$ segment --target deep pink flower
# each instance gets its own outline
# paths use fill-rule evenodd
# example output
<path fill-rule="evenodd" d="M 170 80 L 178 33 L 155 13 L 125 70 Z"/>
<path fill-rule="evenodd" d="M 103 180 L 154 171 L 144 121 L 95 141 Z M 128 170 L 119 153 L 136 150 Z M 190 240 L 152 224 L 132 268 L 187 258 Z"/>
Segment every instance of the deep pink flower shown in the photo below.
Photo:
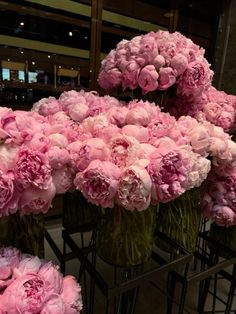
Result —
<path fill-rule="evenodd" d="M 77 174 L 74 183 L 77 189 L 79 189 L 87 199 L 90 202 L 103 207 L 114 207 L 114 198 L 116 194 L 121 173 L 119 168 L 114 164 L 108 161 L 93 160 L 89 165 L 83 172 Z"/>
<path fill-rule="evenodd" d="M 159 75 L 156 70 L 154 65 L 147 65 L 141 70 L 139 75 L 138 82 L 139 85 L 142 89 L 143 94 L 145 94 L 151 91 L 153 91 L 157 89 L 158 85 L 158 79 Z"/>
<path fill-rule="evenodd" d="M 51 181 L 51 168 L 46 160 L 44 155 L 39 152 L 29 149 L 25 147 L 19 150 L 15 166 L 14 171 L 16 179 L 21 187 L 26 188 L 31 187 L 29 186 L 34 186 L 41 189 L 47 189 Z"/>

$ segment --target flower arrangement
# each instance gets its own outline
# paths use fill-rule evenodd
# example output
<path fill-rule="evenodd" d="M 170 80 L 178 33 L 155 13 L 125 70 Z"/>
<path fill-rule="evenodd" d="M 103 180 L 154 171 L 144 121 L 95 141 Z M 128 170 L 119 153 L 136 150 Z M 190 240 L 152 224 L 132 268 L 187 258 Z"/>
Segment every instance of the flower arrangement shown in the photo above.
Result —
<path fill-rule="evenodd" d="M 78 314 L 82 309 L 81 288 L 73 276 L 67 276 L 63 277 L 60 273 L 58 267 L 49 262 L 42 261 L 37 257 L 20 253 L 21 252 L 14 248 L 1 248 L 0 251 L 0 309 L 0 313 L 4 314 L 29 313 L 39 313 L 44 314 L 48 313 L 67 314 Z"/>
<path fill-rule="evenodd" d="M 223 128 L 225 132 L 232 134 L 236 131 L 236 96 L 227 94 L 223 91 L 218 91 L 212 86 L 202 93 L 201 97 L 185 97 L 181 96 L 177 97 L 169 98 L 167 102 L 166 110 L 176 117 L 179 117 L 183 115 L 188 115 L 194 117 L 200 121 L 209 121 L 215 125 Z"/>
<path fill-rule="evenodd" d="M 48 113 L 47 117 L 51 124 L 55 122 L 59 116 L 69 123 L 73 123 L 78 136 L 70 136 L 67 131 L 67 144 L 66 149 L 70 156 L 70 161 L 73 166 L 75 175 L 74 184 L 90 202 L 103 207 L 112 207 L 116 204 L 121 205 L 129 210 L 145 210 L 150 203 L 167 202 L 179 196 L 187 190 L 199 185 L 205 180 L 210 169 L 210 161 L 206 158 L 209 154 L 217 165 L 225 161 L 232 161 L 235 157 L 234 144 L 222 130 L 207 122 L 199 122 L 195 119 L 190 117 L 183 117 L 177 120 L 167 113 L 161 112 L 160 108 L 153 103 L 135 100 L 128 103 L 120 102 L 110 96 L 100 97 L 93 92 L 87 93 L 83 91 L 79 92 L 72 91 L 61 94 L 59 100 L 61 111 L 51 112 L 49 99 L 42 100 L 33 107 L 38 112 Z M 96 115 L 93 110 L 87 109 L 86 115 L 82 114 L 84 108 L 97 108 Z M 70 112 L 76 112 L 79 117 L 84 116 L 83 120 L 79 120 Z M 65 134 L 64 127 L 60 130 Z M 220 144 L 224 150 L 219 149 Z"/>
<path fill-rule="evenodd" d="M 127 89 L 133 90 L 140 88 L 143 94 L 158 90 L 164 91 L 175 85 L 177 90 L 177 94 L 191 96 L 199 95 L 208 88 L 212 79 L 213 73 L 210 69 L 207 61 L 204 57 L 204 50 L 195 44 L 188 38 L 177 32 L 171 33 L 167 31 L 158 31 L 135 37 L 130 40 L 123 40 L 117 44 L 116 49 L 111 50 L 107 57 L 102 61 L 98 81 L 101 87 L 107 90 L 121 86 L 123 91 Z"/>

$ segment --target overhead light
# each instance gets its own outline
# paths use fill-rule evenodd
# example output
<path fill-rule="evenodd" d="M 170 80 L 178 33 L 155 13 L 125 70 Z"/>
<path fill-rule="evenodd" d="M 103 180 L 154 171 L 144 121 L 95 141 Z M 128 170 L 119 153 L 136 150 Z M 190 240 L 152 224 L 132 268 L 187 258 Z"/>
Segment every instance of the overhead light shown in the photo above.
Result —
<path fill-rule="evenodd" d="M 87 36 L 84 37 L 87 41 L 88 37 Z"/>
<path fill-rule="evenodd" d="M 20 22 L 20 25 L 23 26 L 24 26 L 24 22 Z"/>
<path fill-rule="evenodd" d="M 24 52 L 22 51 L 19 53 L 24 54 Z"/>
<path fill-rule="evenodd" d="M 35 65 L 35 63 L 36 62 L 32 61 L 32 65 Z"/>
<path fill-rule="evenodd" d="M 58 67 L 59 68 L 61 68 L 60 64 Z"/>
<path fill-rule="evenodd" d="M 73 34 L 70 30 L 69 35 L 70 37 L 74 35 Z"/>
<path fill-rule="evenodd" d="M 74 70 L 73 66 L 71 69 L 72 70 Z"/>
<path fill-rule="evenodd" d="M 50 54 L 49 56 L 48 54 L 48 58 L 51 58 Z"/>

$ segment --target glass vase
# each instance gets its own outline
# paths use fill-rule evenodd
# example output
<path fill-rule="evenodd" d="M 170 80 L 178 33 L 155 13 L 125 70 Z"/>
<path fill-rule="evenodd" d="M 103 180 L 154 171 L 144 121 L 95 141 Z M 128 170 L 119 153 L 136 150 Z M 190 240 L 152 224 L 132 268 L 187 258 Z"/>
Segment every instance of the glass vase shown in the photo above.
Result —
<path fill-rule="evenodd" d="M 20 216 L 18 212 L 14 214 L 7 217 L 3 217 L 0 219 L 1 231 L 0 242 L 0 246 L 12 246 L 17 248 L 24 253 L 26 253 L 44 258 L 44 218 L 42 214 L 36 215 L 32 215 Z"/>
<path fill-rule="evenodd" d="M 200 206 L 200 202 L 201 198 L 199 189 L 191 189 L 186 192 L 176 199 L 167 203 L 163 203 L 159 205 L 159 212 L 157 216 L 157 230 L 161 231 L 170 238 L 186 249 L 191 252 L 195 249 L 197 241 L 201 218 Z M 170 253 L 172 253 L 173 248 L 167 244 L 157 237 L 156 236 L 155 242 L 158 247 Z"/>
<path fill-rule="evenodd" d="M 98 220 L 99 210 L 98 206 L 95 205 L 88 202 L 86 198 L 84 197 L 80 191 L 75 191 L 71 193 L 66 193 L 63 198 L 63 227 L 67 229 L 74 228 L 86 225 L 94 225 L 96 224 Z"/>
<path fill-rule="evenodd" d="M 154 240 L 154 233 L 156 218 L 156 206 L 151 206 L 145 210 L 140 212 L 136 211 L 132 212 L 125 209 L 119 206 L 115 206 L 114 208 L 101 209 L 101 215 L 98 227 L 97 236 L 97 253 L 105 262 L 122 267 L 128 267 L 142 264 L 149 260 L 152 251 Z"/>
<path fill-rule="evenodd" d="M 216 241 L 235 252 L 236 254 L 236 226 L 225 227 L 217 225 L 216 223 L 212 223 L 210 227 L 210 229 L 209 236 Z M 222 248 L 215 246 L 213 246 L 209 245 L 210 249 L 218 250 L 217 251 L 218 255 L 225 258 L 229 258 L 233 255 L 226 251 Z"/>

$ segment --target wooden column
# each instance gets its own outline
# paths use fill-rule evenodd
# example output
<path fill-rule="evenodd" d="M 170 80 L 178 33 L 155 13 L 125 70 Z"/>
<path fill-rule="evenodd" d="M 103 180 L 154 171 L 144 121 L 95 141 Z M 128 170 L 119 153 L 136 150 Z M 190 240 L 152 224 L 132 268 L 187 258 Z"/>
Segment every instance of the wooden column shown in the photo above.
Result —
<path fill-rule="evenodd" d="M 91 21 L 91 38 L 90 53 L 89 82 L 89 89 L 92 90 L 96 90 L 97 88 L 97 83 L 98 73 L 100 66 L 100 62 L 101 42 L 101 38 L 102 18 L 103 0 L 92 0 Z"/>
<path fill-rule="evenodd" d="M 171 3 L 170 16 L 169 27 L 169 31 L 171 32 L 175 32 L 177 30 L 179 14 L 179 0 L 172 0 Z"/>

